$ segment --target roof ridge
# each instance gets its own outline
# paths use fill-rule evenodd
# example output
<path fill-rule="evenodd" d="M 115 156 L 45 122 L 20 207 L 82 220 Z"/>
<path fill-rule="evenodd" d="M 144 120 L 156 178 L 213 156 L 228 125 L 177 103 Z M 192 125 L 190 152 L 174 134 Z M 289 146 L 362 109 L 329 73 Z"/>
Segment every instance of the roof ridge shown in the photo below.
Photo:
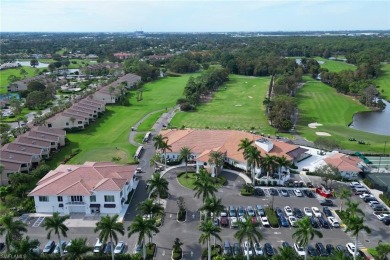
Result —
<path fill-rule="evenodd" d="M 83 188 L 89 192 L 91 191 L 88 189 L 87 188 L 83 182 L 82 179 L 79 179 L 79 180 L 68 186 L 61 190 L 56 193 L 59 194 L 78 184 L 81 184 Z"/>
<path fill-rule="evenodd" d="M 194 129 L 186 129 L 183 131 L 188 131 L 186 134 L 175 140 L 175 142 L 169 144 L 172 145 L 185 137 L 194 132 Z M 176 131 L 172 129 L 171 129 L 169 133 L 172 132 Z M 168 140 L 169 142 L 169 139 Z"/>

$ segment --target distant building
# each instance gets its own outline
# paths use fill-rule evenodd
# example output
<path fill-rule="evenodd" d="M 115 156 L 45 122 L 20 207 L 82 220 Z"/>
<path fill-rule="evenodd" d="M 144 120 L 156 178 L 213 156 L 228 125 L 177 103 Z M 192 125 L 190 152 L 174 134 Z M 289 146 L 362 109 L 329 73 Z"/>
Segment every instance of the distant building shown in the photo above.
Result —
<path fill-rule="evenodd" d="M 358 178 L 358 174 L 363 171 L 361 170 L 364 168 L 365 164 L 361 159 L 356 156 L 352 156 L 341 153 L 333 153 L 335 154 L 331 155 L 324 159 L 324 162 L 327 164 L 337 168 L 340 172 L 342 177 L 346 179 L 353 180 L 359 179 Z"/>
<path fill-rule="evenodd" d="M 113 56 L 117 58 L 122 60 L 132 58 L 136 56 L 134 53 L 120 52 L 118 53 L 114 53 Z"/>

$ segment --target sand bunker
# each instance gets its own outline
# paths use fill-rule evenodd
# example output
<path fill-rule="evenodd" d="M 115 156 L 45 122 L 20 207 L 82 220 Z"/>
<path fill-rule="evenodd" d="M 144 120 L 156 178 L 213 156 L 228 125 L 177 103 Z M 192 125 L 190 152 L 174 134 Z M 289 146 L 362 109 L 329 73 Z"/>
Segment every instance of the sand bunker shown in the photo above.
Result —
<path fill-rule="evenodd" d="M 308 127 L 313 128 L 318 128 L 316 127 L 321 126 L 323 125 L 316 122 L 314 123 L 312 123 L 308 124 Z"/>
<path fill-rule="evenodd" d="M 326 132 L 316 132 L 316 135 L 321 136 L 330 136 L 332 135 Z"/>
<path fill-rule="evenodd" d="M 234 106 L 238 107 L 241 107 L 243 105 L 240 104 L 238 104 Z"/>
<path fill-rule="evenodd" d="M 248 96 L 248 98 L 252 99 L 253 97 L 252 96 Z"/>

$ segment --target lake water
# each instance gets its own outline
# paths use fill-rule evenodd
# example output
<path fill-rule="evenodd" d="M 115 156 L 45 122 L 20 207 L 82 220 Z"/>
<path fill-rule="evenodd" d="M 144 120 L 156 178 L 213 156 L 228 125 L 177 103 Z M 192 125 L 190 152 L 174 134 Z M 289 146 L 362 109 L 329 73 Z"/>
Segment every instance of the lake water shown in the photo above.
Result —
<path fill-rule="evenodd" d="M 31 67 L 30 62 L 31 61 L 16 61 L 16 63 L 18 63 L 22 66 L 27 66 Z M 39 65 L 36 66 L 36 68 L 47 68 L 49 64 L 45 63 L 43 63 L 39 62 Z"/>
<path fill-rule="evenodd" d="M 362 112 L 356 113 L 353 117 L 353 121 L 350 127 L 359 130 L 366 132 L 377 134 L 390 136 L 390 103 L 384 100 L 382 101 L 386 104 L 386 108 L 382 111 L 368 112 Z"/>

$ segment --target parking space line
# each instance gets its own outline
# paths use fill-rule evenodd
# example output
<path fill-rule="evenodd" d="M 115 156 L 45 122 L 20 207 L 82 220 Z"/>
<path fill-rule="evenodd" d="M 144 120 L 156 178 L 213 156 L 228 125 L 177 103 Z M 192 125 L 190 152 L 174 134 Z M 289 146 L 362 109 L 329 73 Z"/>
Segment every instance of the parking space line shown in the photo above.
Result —
<path fill-rule="evenodd" d="M 45 218 L 46 217 L 39 217 L 34 223 L 32 226 L 33 227 L 39 227 L 41 223 L 42 223 Z"/>

